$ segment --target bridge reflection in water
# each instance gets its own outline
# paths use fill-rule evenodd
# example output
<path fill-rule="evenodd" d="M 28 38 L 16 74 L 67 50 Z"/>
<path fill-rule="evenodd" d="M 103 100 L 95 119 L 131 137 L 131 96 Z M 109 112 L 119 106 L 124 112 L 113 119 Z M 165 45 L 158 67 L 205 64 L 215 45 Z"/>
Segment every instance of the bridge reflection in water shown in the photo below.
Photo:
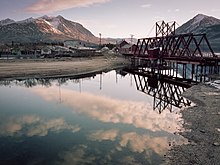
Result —
<path fill-rule="evenodd" d="M 157 61 L 137 58 L 139 59 L 132 59 L 132 65 L 128 68 L 124 69 L 124 71 L 133 75 L 135 82 L 137 90 L 138 90 L 151 96 L 154 98 L 153 105 L 153 109 L 160 113 L 166 109 L 172 112 L 173 106 L 179 108 L 186 107 L 191 105 L 191 101 L 183 97 L 182 95 L 185 90 L 200 82 L 204 82 L 209 80 L 208 75 L 211 70 L 212 72 L 212 66 L 201 67 L 200 65 L 193 64 L 189 64 L 170 62 L 162 65 L 158 65 Z"/>

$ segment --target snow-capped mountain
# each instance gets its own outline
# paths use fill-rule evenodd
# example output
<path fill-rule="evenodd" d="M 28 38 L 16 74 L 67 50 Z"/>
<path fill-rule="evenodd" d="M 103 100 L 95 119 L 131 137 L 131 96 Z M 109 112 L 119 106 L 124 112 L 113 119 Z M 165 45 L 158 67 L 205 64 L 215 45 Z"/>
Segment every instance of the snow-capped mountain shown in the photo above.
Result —
<path fill-rule="evenodd" d="M 5 43 L 9 43 L 13 41 L 16 42 L 41 42 L 60 41 L 72 39 L 78 39 L 95 43 L 99 43 L 99 39 L 93 35 L 90 31 L 85 28 L 80 24 L 66 19 L 61 16 L 54 17 L 50 17 L 46 15 L 38 18 L 30 18 L 20 21 L 15 22 L 14 20 L 8 19 L 0 21 L 0 42 Z"/>
<path fill-rule="evenodd" d="M 176 33 L 178 34 L 191 33 L 198 34 L 202 33 L 206 33 L 208 39 L 211 44 L 211 45 L 215 52 L 220 52 L 220 19 L 215 18 L 210 16 L 207 16 L 202 14 L 198 14 L 193 18 L 188 21 L 178 28 L 177 27 Z"/>
<path fill-rule="evenodd" d="M 15 21 L 11 19 L 8 18 L 0 21 L 0 26 L 9 25 L 7 24 L 15 23 Z"/>
<path fill-rule="evenodd" d="M 29 23 L 34 21 L 35 19 L 31 17 L 24 20 L 18 21 L 16 22 L 18 23 Z"/>

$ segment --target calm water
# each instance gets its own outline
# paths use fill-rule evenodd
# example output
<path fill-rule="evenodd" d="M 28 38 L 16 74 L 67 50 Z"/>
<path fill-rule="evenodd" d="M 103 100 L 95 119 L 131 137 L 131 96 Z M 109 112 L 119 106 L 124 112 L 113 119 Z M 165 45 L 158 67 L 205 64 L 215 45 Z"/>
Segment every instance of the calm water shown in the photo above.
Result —
<path fill-rule="evenodd" d="M 29 80 L 23 81 L 1 82 L 0 91 L 0 151 L 0 164 L 29 164 L 82 165 L 87 164 L 101 165 L 105 164 L 136 165 L 161 164 L 165 153 L 169 148 L 170 145 L 183 143 L 185 140 L 181 137 L 173 133 L 181 128 L 178 113 L 171 113 L 167 110 L 160 114 L 152 109 L 153 99 L 149 96 L 136 90 L 135 83 L 131 75 L 123 76 L 116 74 L 115 70 L 111 72 L 89 78 L 74 80 L 63 79 L 53 80 Z"/>

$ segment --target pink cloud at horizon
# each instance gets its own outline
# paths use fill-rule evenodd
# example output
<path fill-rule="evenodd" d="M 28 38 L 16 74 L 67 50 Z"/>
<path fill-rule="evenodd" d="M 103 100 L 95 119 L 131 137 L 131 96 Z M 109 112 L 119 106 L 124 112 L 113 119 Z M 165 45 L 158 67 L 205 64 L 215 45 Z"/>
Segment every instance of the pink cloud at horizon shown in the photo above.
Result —
<path fill-rule="evenodd" d="M 112 0 L 61 0 L 63 1 L 57 0 L 37 0 L 36 2 L 26 8 L 26 11 L 32 13 L 52 13 L 58 11 L 60 11 L 72 8 L 83 7 L 87 7 L 91 5 L 97 4 L 106 3 Z"/>

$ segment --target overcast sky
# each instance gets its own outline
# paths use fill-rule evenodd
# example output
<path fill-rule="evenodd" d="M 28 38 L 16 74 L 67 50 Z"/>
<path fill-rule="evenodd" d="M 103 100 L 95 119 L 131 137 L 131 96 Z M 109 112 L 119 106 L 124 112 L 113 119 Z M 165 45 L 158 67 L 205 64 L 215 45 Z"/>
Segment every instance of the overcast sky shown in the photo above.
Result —
<path fill-rule="evenodd" d="M 170 0 L 0 0 L 0 20 L 8 18 L 16 20 L 22 20 L 31 17 L 39 17 L 43 15 L 54 16 L 61 15 L 65 18 L 80 23 L 89 30 L 96 36 L 98 36 L 100 32 L 103 37 L 111 37 L 115 38 L 122 37 L 129 37 L 132 33 L 136 39 L 137 38 L 149 37 L 149 34 L 154 34 L 152 29 L 156 21 L 164 20 L 168 22 L 171 21 L 175 21 L 180 25 L 181 25 L 199 13 L 220 18 L 220 0 Z"/>

